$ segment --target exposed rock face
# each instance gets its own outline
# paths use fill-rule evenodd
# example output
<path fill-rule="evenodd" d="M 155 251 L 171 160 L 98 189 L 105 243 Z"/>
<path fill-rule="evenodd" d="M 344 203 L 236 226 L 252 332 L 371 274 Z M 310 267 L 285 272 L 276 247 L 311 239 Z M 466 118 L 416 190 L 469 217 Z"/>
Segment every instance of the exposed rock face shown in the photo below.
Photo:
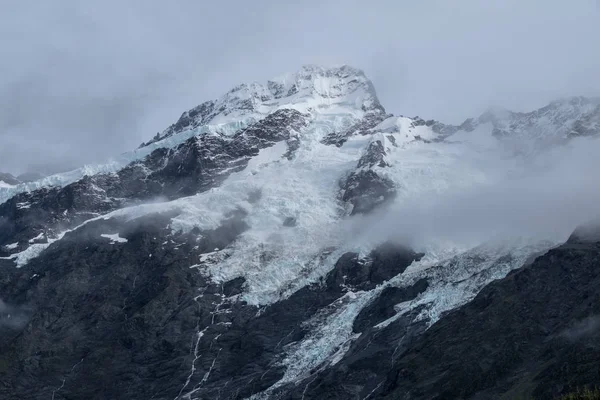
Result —
<path fill-rule="evenodd" d="M 340 148 L 348 139 L 350 137 L 358 134 L 367 135 L 373 132 L 371 130 L 387 118 L 392 117 L 392 114 L 386 114 L 382 106 L 378 106 L 372 110 L 368 110 L 368 111 L 364 118 L 346 129 L 339 132 L 333 132 L 325 137 L 323 140 L 323 144 L 334 145 Z"/>
<path fill-rule="evenodd" d="M 181 387 L 189 370 L 189 345 L 199 319 L 210 320 L 215 306 L 211 303 L 221 298 L 219 292 L 207 293 L 204 298 L 195 300 L 198 288 L 206 287 L 206 281 L 189 266 L 190 261 L 209 249 L 226 246 L 246 227 L 239 215 L 217 230 L 196 235 L 172 236 L 164 227 L 170 216 L 156 215 L 123 224 L 113 219 L 88 224 L 74 234 L 68 234 L 25 269 L 13 270 L 0 281 L 0 293 L 13 303 L 30 310 L 26 328 L 16 329 L 1 324 L 0 348 L 3 383 L 0 397 L 8 399 L 29 398 L 90 398 L 171 398 Z M 114 242 L 100 235 L 114 232 L 124 239 Z"/>
<path fill-rule="evenodd" d="M 408 287 L 401 288 L 395 287 L 386 287 L 377 298 L 377 299 L 363 309 L 354 322 L 354 332 L 362 332 L 366 329 L 375 326 L 380 323 L 389 319 L 396 315 L 396 311 L 394 310 L 394 306 L 403 302 L 412 300 L 427 289 L 428 285 L 427 279 L 423 278 Z"/>
<path fill-rule="evenodd" d="M 350 215 L 362 214 L 366 214 L 372 211 L 379 206 L 393 199 L 396 193 L 396 188 L 393 182 L 389 179 L 381 175 L 380 171 L 375 167 L 384 168 L 390 166 L 386 159 L 386 151 L 381 140 L 377 140 L 370 143 L 365 152 L 358 162 L 356 171 L 351 173 L 341 184 L 342 194 L 342 200 L 352 205 Z"/>
<path fill-rule="evenodd" d="M 399 359 L 385 384 L 382 393 L 388 399 L 515 398 L 546 399 L 574 391 L 584 386 L 600 384 L 600 330 L 598 324 L 600 313 L 600 242 L 574 243 L 569 242 L 536 259 L 534 263 L 485 288 L 472 302 L 446 316 L 425 333 L 410 350 Z"/>
<path fill-rule="evenodd" d="M 351 215 L 362 214 L 368 213 L 372 211 L 380 205 L 392 199 L 395 195 L 395 185 L 390 180 L 380 176 L 372 170 L 361 170 L 350 175 L 342 186 L 343 191 L 342 200 L 352 205 Z"/>
<path fill-rule="evenodd" d="M 412 250 L 394 244 L 388 243 L 377 247 L 368 257 L 360 259 L 358 254 L 354 253 L 346 253 L 339 259 L 333 270 L 329 274 L 326 282 L 328 287 L 344 287 L 348 290 L 369 290 L 373 289 L 378 285 L 401 273 L 415 260 L 419 260 L 424 254 L 415 254 Z"/>

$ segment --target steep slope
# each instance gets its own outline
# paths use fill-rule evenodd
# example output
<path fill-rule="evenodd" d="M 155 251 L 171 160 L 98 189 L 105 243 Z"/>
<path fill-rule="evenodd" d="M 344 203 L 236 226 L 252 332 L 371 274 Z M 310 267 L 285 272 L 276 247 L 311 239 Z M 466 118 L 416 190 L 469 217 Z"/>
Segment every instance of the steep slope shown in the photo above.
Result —
<path fill-rule="evenodd" d="M 387 114 L 377 99 L 373 86 L 361 71 L 346 66 L 331 68 L 310 66 L 269 82 L 240 85 L 221 97 L 185 112 L 177 122 L 137 149 L 104 165 L 85 168 L 0 190 L 0 362 L 2 398 L 113 398 L 196 399 L 357 398 L 372 397 L 393 389 L 387 377 L 416 340 L 448 312 L 469 302 L 485 287 L 556 244 L 539 238 L 449 237 L 420 225 L 432 201 L 479 188 L 493 187 L 510 173 L 526 171 L 527 166 L 506 149 L 494 123 L 482 119 L 457 126 Z M 389 234 L 390 221 L 399 227 L 399 234 Z"/>
<path fill-rule="evenodd" d="M 536 259 L 532 264 L 485 288 L 472 302 L 453 312 L 432 327 L 395 365 L 381 391 L 390 399 L 479 399 L 494 398 L 513 399 L 517 398 L 550 399 L 562 394 L 574 392 L 586 386 L 599 386 L 600 379 L 600 242 L 583 240 L 573 236 L 567 243 Z"/>

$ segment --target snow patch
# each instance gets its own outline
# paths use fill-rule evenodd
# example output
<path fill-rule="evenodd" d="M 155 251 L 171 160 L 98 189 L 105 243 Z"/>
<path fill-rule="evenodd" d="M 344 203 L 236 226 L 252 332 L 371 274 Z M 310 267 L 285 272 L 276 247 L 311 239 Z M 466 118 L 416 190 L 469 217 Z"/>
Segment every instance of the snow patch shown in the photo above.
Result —
<path fill-rule="evenodd" d="M 35 258 L 52 243 L 59 239 L 49 239 L 48 243 L 33 244 L 21 252 L 13 254 L 7 257 L 0 257 L 0 259 L 10 260 L 14 260 L 18 269 L 24 266 L 31 260 Z"/>
<path fill-rule="evenodd" d="M 40 232 L 36 237 L 29 239 L 28 243 L 32 244 L 37 240 L 44 238 L 44 232 Z"/>
<path fill-rule="evenodd" d="M 118 243 L 126 243 L 129 241 L 125 238 L 120 237 L 118 233 L 116 234 L 101 234 L 100 236 L 108 239 L 111 240 L 111 244 Z"/>

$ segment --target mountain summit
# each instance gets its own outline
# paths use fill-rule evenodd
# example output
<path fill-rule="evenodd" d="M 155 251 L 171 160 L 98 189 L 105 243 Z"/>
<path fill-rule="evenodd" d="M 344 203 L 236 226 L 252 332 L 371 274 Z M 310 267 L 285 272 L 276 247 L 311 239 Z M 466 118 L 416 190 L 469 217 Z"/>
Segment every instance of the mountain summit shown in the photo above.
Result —
<path fill-rule="evenodd" d="M 360 118 L 366 113 L 385 113 L 376 95 L 374 87 L 361 70 L 346 66 L 327 68 L 311 65 L 300 68 L 298 72 L 286 75 L 262 83 L 240 84 L 218 99 L 206 102 L 182 114 L 178 121 L 156 137 L 154 141 L 168 137 L 186 130 L 205 125 L 220 125 L 234 122 L 247 124 L 251 121 L 256 121 L 263 118 L 267 115 L 283 108 L 296 110 L 302 113 L 323 114 L 353 114 Z"/>
<path fill-rule="evenodd" d="M 530 113 L 490 112 L 457 126 L 386 113 L 365 73 L 347 66 L 328 68 L 307 65 L 297 72 L 262 83 L 243 84 L 182 114 L 179 120 L 145 144 L 102 165 L 91 166 L 0 189 L 0 397 L 4 399 L 354 399 L 495 398 L 499 396 L 549 398 L 595 382 L 593 364 L 599 356 L 593 333 L 578 343 L 562 339 L 596 310 L 599 253 L 597 243 L 566 241 L 571 232 L 503 231 L 504 221 L 486 230 L 478 228 L 489 212 L 499 211 L 497 189 L 530 174 L 531 159 L 547 156 L 546 150 L 561 151 L 567 141 L 585 146 L 597 142 L 599 111 L 595 100 L 580 98 L 561 101 Z M 465 202 L 465 194 L 482 192 L 475 202 Z M 555 302 L 557 314 L 543 310 L 546 303 Z M 525 158 L 522 150 L 534 142 Z M 561 138 L 538 145 L 545 138 Z M 461 363 L 463 353 L 472 363 Z"/>

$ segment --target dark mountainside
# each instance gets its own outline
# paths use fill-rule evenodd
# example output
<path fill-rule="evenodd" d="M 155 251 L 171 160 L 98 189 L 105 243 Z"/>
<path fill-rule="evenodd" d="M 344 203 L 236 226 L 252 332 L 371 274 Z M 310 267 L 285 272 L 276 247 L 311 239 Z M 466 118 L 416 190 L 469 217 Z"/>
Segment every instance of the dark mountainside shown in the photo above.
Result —
<path fill-rule="evenodd" d="M 224 115 L 256 111 L 261 106 L 304 94 L 304 82 L 324 78 L 336 80 L 323 97 L 330 101 L 343 97 L 364 89 L 365 99 L 358 109 L 362 116 L 310 143 L 307 126 L 324 124 L 311 112 L 291 107 L 274 109 L 231 134 L 198 134 L 174 146 L 159 147 L 115 172 L 89 175 L 70 183 L 19 192 L 0 205 L 0 399 L 155 399 L 362 399 L 550 399 L 583 387 L 600 385 L 600 237 L 580 230 L 565 243 L 538 256 L 531 264 L 509 252 L 494 256 L 468 253 L 431 267 L 429 276 L 411 276 L 410 266 L 426 256 L 397 242 L 381 242 L 365 253 L 325 246 L 304 265 L 306 277 L 333 258 L 330 268 L 302 286 L 286 281 L 276 301 L 257 305 L 248 300 L 248 275 L 217 282 L 210 270 L 233 255 L 244 235 L 252 229 L 251 207 L 258 207 L 266 196 L 261 190 L 249 191 L 240 206 L 225 214 L 212 229 L 173 230 L 173 220 L 184 213 L 183 207 L 126 217 L 109 213 L 152 201 L 172 201 L 212 191 L 236 173 L 246 170 L 262 151 L 282 147 L 281 160 L 296 160 L 307 147 L 339 151 L 354 140 L 369 139 L 357 158 L 340 176 L 334 199 L 339 203 L 340 221 L 384 210 L 403 189 L 385 173 L 393 165 L 388 156 L 405 136 L 382 124 L 392 118 L 374 97 L 374 89 L 361 72 L 348 67 L 326 70 L 304 68 L 290 88 L 270 80 L 265 92 L 253 93 L 250 100 L 235 94 L 251 90 L 243 84 L 218 101 L 207 102 L 183 114 L 180 120 L 144 146 L 170 139 Z M 489 114 L 455 127 L 416 118 L 409 123 L 406 141 L 424 146 L 449 139 L 458 131 L 469 131 L 491 119 L 495 136 L 507 136 L 511 125 L 520 134 L 539 118 L 561 114 L 564 101 L 529 114 L 510 114 L 511 124 Z M 554 122 L 566 136 L 588 136 L 597 131 L 600 109 L 594 100 L 570 100 L 566 108 L 582 107 L 579 120 L 570 114 Z M 455 309 L 442 310 L 440 319 L 433 316 L 438 303 L 425 301 L 401 314 L 398 307 L 469 281 L 472 293 Z M 277 223 L 284 232 L 302 229 L 303 214 L 287 213 Z M 346 314 L 349 339 L 330 346 L 328 340 Z M 259 253 L 258 263 L 266 268 L 278 255 L 267 247 Z M 428 129 L 433 137 L 407 136 L 418 129 Z M 299 353 L 313 357 L 315 361 L 301 364 L 294 356 Z"/>
<path fill-rule="evenodd" d="M 519 399 L 523 398 L 550 399 L 562 393 L 570 393 L 587 386 L 597 386 L 600 382 L 600 241 L 580 239 L 574 234 L 567 243 L 539 257 L 531 264 L 488 286 L 471 302 L 458 310 L 451 312 L 432 327 L 396 362 L 387 377 L 382 393 L 386 399 L 485 399 L 490 398 Z"/>

